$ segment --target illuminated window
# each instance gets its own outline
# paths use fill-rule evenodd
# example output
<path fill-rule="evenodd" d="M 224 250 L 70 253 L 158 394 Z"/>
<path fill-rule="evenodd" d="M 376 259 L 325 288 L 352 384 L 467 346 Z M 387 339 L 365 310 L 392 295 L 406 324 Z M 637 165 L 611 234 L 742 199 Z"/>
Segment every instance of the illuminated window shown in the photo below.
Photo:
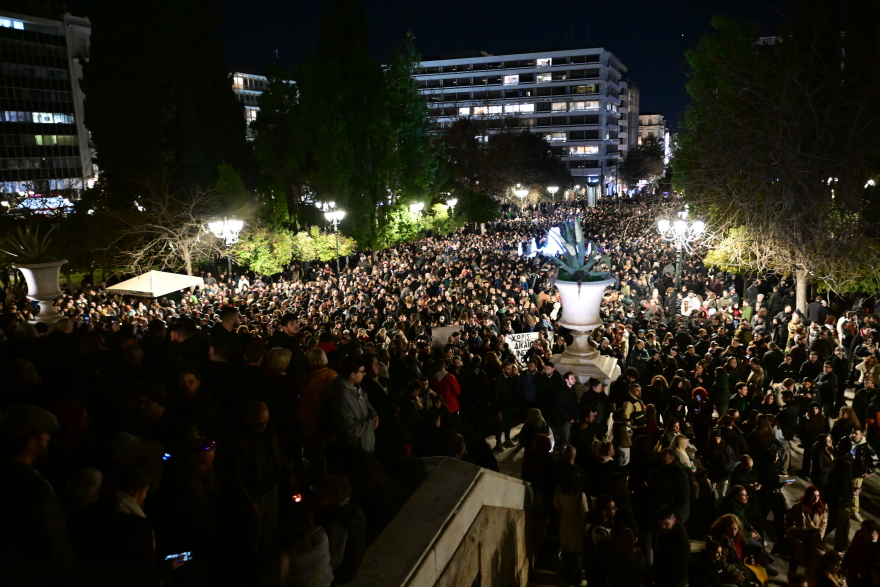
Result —
<path fill-rule="evenodd" d="M 552 74 L 548 73 L 541 73 L 537 74 L 536 79 L 537 83 L 544 83 L 552 81 Z"/>
<path fill-rule="evenodd" d="M 468 107 L 459 107 L 458 112 L 459 110 L 459 116 L 469 116 L 470 114 L 470 108 Z"/>
<path fill-rule="evenodd" d="M 508 75 L 504 76 L 503 85 L 514 85 L 519 84 L 519 74 L 514 74 L 512 75 Z"/>
<path fill-rule="evenodd" d="M 17 29 L 18 30 L 24 30 L 24 22 L 20 21 L 8 19 L 0 19 L 0 27 Z"/>
<path fill-rule="evenodd" d="M 476 139 L 478 143 L 484 144 L 488 143 L 489 137 L 488 135 L 476 135 Z"/>
<path fill-rule="evenodd" d="M 554 132 L 552 133 L 547 133 L 544 135 L 547 140 L 551 142 L 563 142 L 567 140 L 566 132 Z"/>
<path fill-rule="evenodd" d="M 501 114 L 502 112 L 502 106 L 500 105 L 496 105 L 494 106 L 488 106 L 488 114 Z"/>
<path fill-rule="evenodd" d="M 569 154 L 573 156 L 596 154 L 600 151 L 597 145 L 587 145 L 585 146 L 573 146 L 569 148 Z"/>
<path fill-rule="evenodd" d="M 72 124 L 74 121 L 73 115 L 65 114 L 60 114 L 56 113 L 52 115 L 53 120 L 51 122 L 58 123 Z"/>
<path fill-rule="evenodd" d="M 599 101 L 573 101 L 570 105 L 571 110 L 594 110 L 599 109 Z"/>
<path fill-rule="evenodd" d="M 53 118 L 51 113 L 47 113 L 34 112 L 32 115 L 32 119 L 34 123 L 53 123 Z"/>
<path fill-rule="evenodd" d="M 556 103 L 552 103 L 552 110 L 555 111 L 565 111 L 567 108 L 567 103 L 563 102 L 554 102 Z"/>
<path fill-rule="evenodd" d="M 475 106 L 474 109 L 474 115 L 483 115 L 487 114 L 488 110 L 488 107 L 484 106 Z"/>
<path fill-rule="evenodd" d="M 545 58 L 543 59 L 537 59 L 536 63 L 537 67 L 547 67 L 552 66 L 552 58 Z"/>
<path fill-rule="evenodd" d="M 596 93 L 596 85 L 579 85 L 577 86 L 573 86 L 573 92 L 571 93 L 578 94 L 587 94 Z"/>
<path fill-rule="evenodd" d="M 504 107 L 506 113 L 525 112 L 535 112 L 535 104 L 508 104 Z"/>
<path fill-rule="evenodd" d="M 535 126 L 536 119 L 532 118 L 529 118 L 525 119 L 520 119 L 520 126 L 526 127 L 530 127 Z"/>

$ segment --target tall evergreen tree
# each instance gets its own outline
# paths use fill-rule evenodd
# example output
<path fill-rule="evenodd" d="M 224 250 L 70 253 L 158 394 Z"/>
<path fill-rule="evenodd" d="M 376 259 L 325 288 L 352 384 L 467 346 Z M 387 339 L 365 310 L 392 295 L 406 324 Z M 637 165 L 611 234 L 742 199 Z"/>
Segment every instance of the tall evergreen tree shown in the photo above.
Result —
<path fill-rule="evenodd" d="M 85 123 L 90 130 L 97 150 L 97 162 L 107 181 L 108 188 L 118 201 L 129 201 L 142 191 L 141 186 L 152 177 L 170 170 L 179 183 L 207 188 L 217 179 L 218 167 L 224 163 L 242 172 L 246 180 L 252 176 L 252 158 L 245 137 L 243 110 L 232 92 L 231 81 L 224 63 L 218 29 L 220 4 L 217 0 L 188 0 L 184 3 L 165 0 L 96 0 L 92 21 L 91 58 L 84 68 L 83 88 L 86 94 Z"/>
<path fill-rule="evenodd" d="M 280 80 L 275 81 L 261 100 L 261 111 L 255 126 L 257 155 L 264 180 L 277 186 L 275 192 L 283 191 L 285 201 L 293 219 L 299 216 L 303 195 L 309 191 L 316 199 L 337 201 L 348 213 L 342 227 L 364 247 L 374 247 L 387 242 L 382 233 L 393 209 L 427 193 L 432 182 L 436 167 L 429 131 L 427 110 L 409 73 L 418 59 L 409 38 L 385 68 L 369 55 L 366 23 L 357 0 L 325 0 L 318 54 L 308 58 L 287 76 L 295 80 L 295 87 Z"/>

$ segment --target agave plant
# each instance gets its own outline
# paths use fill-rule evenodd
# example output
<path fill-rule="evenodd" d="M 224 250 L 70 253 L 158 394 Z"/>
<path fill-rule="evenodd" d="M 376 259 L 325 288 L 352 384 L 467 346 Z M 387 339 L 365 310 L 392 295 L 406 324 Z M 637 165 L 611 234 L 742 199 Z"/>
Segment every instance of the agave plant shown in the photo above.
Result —
<path fill-rule="evenodd" d="M 39 226 L 27 225 L 23 227 L 19 226 L 13 234 L 7 236 L 2 242 L 3 248 L 0 250 L 14 258 L 15 262 L 25 264 L 46 262 L 50 260 L 47 252 L 52 241 L 49 236 L 53 229 L 51 228 L 42 235 Z"/>
<path fill-rule="evenodd" d="M 567 281 L 578 281 L 579 288 L 583 281 L 599 281 L 609 277 L 610 272 L 595 272 L 591 270 L 600 260 L 610 267 L 610 262 L 607 255 L 597 253 L 598 247 L 591 241 L 586 241 L 581 227 L 580 219 L 565 221 L 561 227 L 562 241 L 552 231 L 550 235 L 559 245 L 563 249 L 562 258 L 554 257 L 548 259 L 560 267 L 560 277 Z"/>

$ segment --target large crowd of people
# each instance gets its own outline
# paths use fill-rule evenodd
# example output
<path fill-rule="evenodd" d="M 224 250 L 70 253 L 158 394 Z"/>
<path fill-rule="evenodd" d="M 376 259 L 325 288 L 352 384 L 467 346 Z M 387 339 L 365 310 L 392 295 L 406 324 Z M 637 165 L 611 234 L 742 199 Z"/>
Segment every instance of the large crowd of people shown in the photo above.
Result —
<path fill-rule="evenodd" d="M 518 217 L 357 257 L 337 272 L 329 264 L 294 264 L 280 275 L 227 274 L 205 267 L 205 287 L 156 299 L 112 295 L 104 282 L 65 287 L 56 305 L 62 318 L 52 325 L 28 322 L 35 310 L 19 287 L 9 285 L 0 313 L 0 578 L 4 584 L 59 584 L 60 580 L 119 585 L 343 585 L 354 579 L 366 548 L 426 476 L 421 457 L 447 456 L 496 470 L 501 453 L 522 451 L 522 475 L 540 495 L 564 584 L 606 587 L 756 585 L 774 574 L 774 557 L 789 560 L 789 583 L 814 587 L 880 587 L 878 524 L 861 516 L 860 494 L 880 449 L 880 398 L 874 388 L 880 371 L 873 297 L 846 311 L 817 296 L 805 314 L 795 311 L 792 283 L 773 277 L 749 280 L 703 266 L 700 248 L 686 258 L 680 289 L 674 288 L 675 249 L 654 231 L 656 218 L 676 204 L 662 199 L 545 205 Z M 623 374 L 607 388 L 595 379 L 584 386 L 552 361 L 572 340 L 558 323 L 563 310 L 546 257 L 517 254 L 545 242 L 549 228 L 570 217 L 581 218 L 584 233 L 609 260 L 613 282 L 602 303 L 603 326 L 591 333 L 600 352 L 617 360 Z M 800 500 L 788 504 L 781 489 L 798 477 L 810 483 Z M 506 335 L 535 332 L 533 345 L 524 355 L 509 346 Z M 692 539 L 705 542 L 699 554 L 690 555 Z M 862 524 L 851 541 L 850 519 Z"/>

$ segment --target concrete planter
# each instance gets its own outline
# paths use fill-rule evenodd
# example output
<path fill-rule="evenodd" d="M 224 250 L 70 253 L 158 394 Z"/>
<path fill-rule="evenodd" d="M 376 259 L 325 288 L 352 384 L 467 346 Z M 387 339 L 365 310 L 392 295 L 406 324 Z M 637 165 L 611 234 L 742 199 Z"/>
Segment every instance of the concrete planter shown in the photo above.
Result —
<path fill-rule="evenodd" d="M 60 268 L 69 261 L 65 260 L 35 264 L 13 264 L 14 268 L 20 270 L 25 278 L 28 290 L 27 297 L 32 300 L 37 301 L 40 309 L 39 313 L 35 317 L 36 322 L 54 323 L 63 317 L 54 309 L 54 302 L 61 294 L 59 279 Z"/>
<path fill-rule="evenodd" d="M 571 330 L 578 331 L 591 331 L 602 324 L 600 317 L 600 307 L 605 289 L 614 283 L 613 279 L 609 278 L 601 281 L 584 282 L 579 286 L 577 282 L 557 280 L 555 284 L 558 290 L 562 303 L 562 315 L 559 324 Z"/>
<path fill-rule="evenodd" d="M 601 355 L 590 339 L 590 332 L 601 325 L 600 311 L 602 299 L 607 287 L 614 284 L 614 280 L 609 278 L 601 281 L 583 282 L 579 287 L 577 282 L 561 281 L 557 280 L 556 284 L 562 303 L 562 316 L 558 324 L 572 331 L 573 343 L 567 347 L 563 354 L 554 356 L 554 362 L 559 363 L 556 369 L 562 372 L 569 370 L 574 372 L 581 384 L 586 384 L 591 377 L 604 382 L 606 394 L 608 387 L 620 374 L 620 368 L 613 358 Z"/>

